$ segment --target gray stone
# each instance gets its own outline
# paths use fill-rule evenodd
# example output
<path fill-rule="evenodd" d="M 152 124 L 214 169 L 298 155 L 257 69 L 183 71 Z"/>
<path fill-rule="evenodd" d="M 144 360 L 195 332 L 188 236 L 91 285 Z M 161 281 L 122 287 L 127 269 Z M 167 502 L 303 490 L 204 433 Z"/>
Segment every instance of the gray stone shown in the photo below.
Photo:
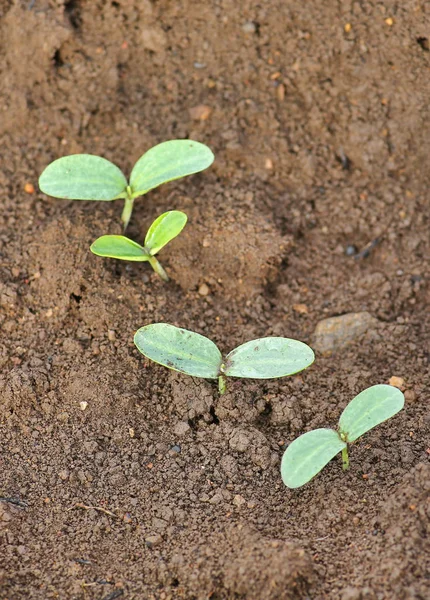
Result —
<path fill-rule="evenodd" d="M 145 541 L 146 545 L 150 548 L 157 546 L 161 544 L 163 540 L 161 536 L 162 535 L 151 535 L 147 537 L 146 536 Z"/>
<path fill-rule="evenodd" d="M 181 421 L 176 424 L 174 428 L 174 432 L 176 436 L 181 437 L 187 434 L 190 430 L 191 429 L 188 423 L 184 421 Z"/>
<path fill-rule="evenodd" d="M 377 319 L 367 312 L 361 312 L 359 313 L 349 313 L 341 316 L 325 319 L 319 322 L 316 327 L 313 336 L 312 347 L 316 350 L 322 353 L 330 353 L 342 349 L 355 341 L 369 331 L 373 331 L 377 328 L 379 323 Z"/>
<path fill-rule="evenodd" d="M 354 587 L 350 586 L 348 586 L 348 587 L 344 589 L 341 596 L 341 600 L 360 600 L 362 599 L 362 595 L 360 590 Z"/>

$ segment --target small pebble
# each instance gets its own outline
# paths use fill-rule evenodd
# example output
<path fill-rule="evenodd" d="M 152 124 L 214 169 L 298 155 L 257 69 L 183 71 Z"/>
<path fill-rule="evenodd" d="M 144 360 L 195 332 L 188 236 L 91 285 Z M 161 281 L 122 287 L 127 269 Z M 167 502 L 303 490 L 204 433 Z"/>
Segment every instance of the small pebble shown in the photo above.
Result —
<path fill-rule="evenodd" d="M 389 385 L 393 386 L 399 389 L 403 389 L 404 387 L 405 382 L 403 378 L 396 376 L 392 376 L 389 380 Z"/>
<path fill-rule="evenodd" d="M 175 453 L 180 453 L 181 451 L 181 446 L 179 445 L 176 445 L 172 446 L 170 450 Z"/>
<path fill-rule="evenodd" d="M 80 405 L 80 409 L 83 411 L 85 411 L 88 405 L 88 402 L 84 401 L 82 401 L 78 404 Z"/>
<path fill-rule="evenodd" d="M 340 597 L 341 599 L 342 600 L 360 600 L 362 599 L 362 595 L 360 590 L 354 587 L 348 586 L 348 587 L 344 589 Z"/>
<path fill-rule="evenodd" d="M 150 548 L 151 548 L 158 545 L 162 542 L 162 537 L 159 535 L 150 535 L 152 536 L 148 536 L 145 540 L 146 545 Z"/>
<path fill-rule="evenodd" d="M 406 402 L 410 403 L 414 403 L 416 400 L 416 393 L 412 390 L 406 390 L 405 393 L 404 392 Z"/>
<path fill-rule="evenodd" d="M 348 256 L 352 256 L 356 255 L 358 251 L 356 246 L 354 245 L 347 245 L 345 249 L 345 254 Z"/>
<path fill-rule="evenodd" d="M 306 304 L 294 304 L 292 307 L 294 311 L 300 314 L 308 314 L 308 308 Z"/>
<path fill-rule="evenodd" d="M 349 33 L 351 31 L 352 27 L 351 23 L 346 23 L 344 27 L 344 29 L 345 33 Z"/>
<path fill-rule="evenodd" d="M 254 33 L 257 31 L 257 27 L 255 23 L 251 21 L 248 21 L 242 25 L 242 30 L 246 33 Z"/>
<path fill-rule="evenodd" d="M 238 508 L 239 508 L 243 507 L 246 503 L 246 501 L 244 497 L 240 495 L 235 495 L 233 499 L 233 504 Z"/>
<path fill-rule="evenodd" d="M 277 97 L 279 101 L 283 101 L 285 97 L 285 88 L 284 84 L 280 84 L 277 89 Z"/>
<path fill-rule="evenodd" d="M 115 331 L 113 330 L 108 330 L 108 340 L 111 341 L 115 341 L 116 337 Z"/>
<path fill-rule="evenodd" d="M 202 104 L 191 108 L 189 110 L 189 114 L 192 120 L 200 120 L 202 121 L 207 120 L 210 115 L 212 111 L 212 109 L 210 106 Z"/>
<path fill-rule="evenodd" d="M 182 422 L 179 422 L 175 425 L 174 430 L 175 436 L 182 436 L 189 432 L 191 428 L 190 429 L 190 425 L 186 422 L 184 421 L 180 421 Z"/>
<path fill-rule="evenodd" d="M 207 284 L 206 283 L 202 283 L 204 284 L 201 284 L 198 290 L 199 295 L 203 296 L 207 296 L 210 292 L 210 290 Z"/>

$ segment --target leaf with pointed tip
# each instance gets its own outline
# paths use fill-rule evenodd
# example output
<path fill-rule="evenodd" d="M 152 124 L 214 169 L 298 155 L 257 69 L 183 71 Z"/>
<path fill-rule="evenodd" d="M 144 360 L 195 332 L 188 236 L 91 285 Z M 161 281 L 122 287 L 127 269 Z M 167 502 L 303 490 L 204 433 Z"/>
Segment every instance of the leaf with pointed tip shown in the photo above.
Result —
<path fill-rule="evenodd" d="M 187 219 L 187 215 L 180 211 L 168 211 L 159 216 L 151 225 L 145 237 L 145 246 L 151 255 L 155 255 L 162 248 L 179 234 L 185 226 Z"/>
<path fill-rule="evenodd" d="M 201 335 L 163 322 L 142 327 L 135 333 L 134 342 L 139 351 L 145 356 L 157 363 L 174 370 L 196 377 L 216 379 L 219 375 L 222 358 L 220 351 L 212 341 Z"/>
<path fill-rule="evenodd" d="M 226 376 L 266 379 L 282 377 L 294 374 L 307 368 L 313 363 L 315 357 L 311 348 L 304 343 L 296 340 L 279 337 L 267 337 L 258 339 L 242 344 L 227 355 L 223 371 Z"/>
<path fill-rule="evenodd" d="M 211 165 L 214 159 L 212 151 L 206 145 L 190 140 L 171 140 L 159 144 L 151 148 L 136 162 L 131 173 L 130 182 L 133 197 L 144 195 L 152 189 L 164 183 L 202 171 Z"/>
<path fill-rule="evenodd" d="M 344 435 L 347 442 L 352 442 L 377 425 L 389 419 L 401 410 L 404 405 L 404 395 L 399 389 L 393 386 L 381 384 L 370 387 L 358 394 L 347 406 L 342 413 L 339 422 L 339 431 Z"/>
<path fill-rule="evenodd" d="M 86 154 L 77 154 L 59 158 L 47 166 L 39 178 L 39 186 L 42 192 L 57 198 L 84 200 L 94 200 L 109 201 L 126 196 L 127 181 L 121 170 L 115 165 L 102 157 Z"/>
<path fill-rule="evenodd" d="M 288 447 L 283 456 L 281 464 L 281 474 L 284 484 L 290 488 L 297 488 L 302 486 L 311 480 L 314 476 L 318 474 L 322 469 L 337 453 L 346 448 L 347 444 L 341 440 L 337 432 L 330 429 L 316 429 L 300 436 L 293 441 Z"/>
<path fill-rule="evenodd" d="M 114 258 L 122 260 L 137 261 L 141 262 L 148 261 L 148 253 L 142 246 L 128 238 L 120 235 L 105 235 L 98 238 L 90 247 L 91 252 L 99 256 Z"/>

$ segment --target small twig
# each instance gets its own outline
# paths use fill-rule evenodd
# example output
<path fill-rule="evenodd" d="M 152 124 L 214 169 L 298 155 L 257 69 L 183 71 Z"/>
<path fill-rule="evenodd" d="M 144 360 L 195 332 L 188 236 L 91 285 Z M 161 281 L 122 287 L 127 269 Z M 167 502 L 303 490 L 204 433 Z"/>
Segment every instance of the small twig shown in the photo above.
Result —
<path fill-rule="evenodd" d="M 72 507 L 67 510 L 72 510 L 76 508 L 80 508 L 86 510 L 95 510 L 103 513 L 114 518 L 119 518 L 118 515 L 117 515 L 110 511 L 101 507 L 95 506 L 88 506 L 82 503 L 77 503 Z"/>
<path fill-rule="evenodd" d="M 367 244 L 364 247 L 361 251 L 354 255 L 354 259 L 357 260 L 368 257 L 373 249 L 383 240 L 387 233 L 392 223 L 392 219 L 386 226 L 383 230 L 381 234 L 372 240 Z"/>
<path fill-rule="evenodd" d="M 354 256 L 354 259 L 357 260 L 364 258 L 367 258 L 370 254 L 370 253 L 381 241 L 383 236 L 378 236 L 367 244 L 363 249 Z"/>
<path fill-rule="evenodd" d="M 26 501 L 22 501 L 20 498 L 8 497 L 0 497 L 0 502 L 8 503 L 13 505 L 17 507 L 17 508 L 24 509 L 28 508 L 28 505 Z"/>
<path fill-rule="evenodd" d="M 114 585 L 114 582 L 112 581 L 103 580 L 99 580 L 89 583 L 81 582 L 82 587 L 90 587 L 98 585 Z"/>
<path fill-rule="evenodd" d="M 85 559 L 75 558 L 77 559 L 73 559 L 75 563 L 83 565 L 88 565 L 92 564 L 92 561 L 88 560 L 89 559 Z"/>
<path fill-rule="evenodd" d="M 338 150 L 337 157 L 338 161 L 341 163 L 343 169 L 346 170 L 350 170 L 351 166 L 351 161 L 349 157 L 347 156 L 342 147 Z"/>

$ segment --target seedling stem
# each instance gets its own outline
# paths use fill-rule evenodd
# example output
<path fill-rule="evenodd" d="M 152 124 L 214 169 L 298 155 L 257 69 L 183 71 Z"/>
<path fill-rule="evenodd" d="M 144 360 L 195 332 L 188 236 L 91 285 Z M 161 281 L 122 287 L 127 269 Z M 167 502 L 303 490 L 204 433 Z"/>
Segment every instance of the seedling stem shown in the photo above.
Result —
<path fill-rule="evenodd" d="M 220 395 L 224 394 L 226 390 L 226 378 L 224 375 L 220 375 L 218 379 L 218 387 Z"/>
<path fill-rule="evenodd" d="M 148 261 L 154 270 L 164 281 L 168 282 L 169 278 L 166 272 L 159 262 L 155 256 L 151 256 L 148 252 Z"/>
<path fill-rule="evenodd" d="M 342 449 L 342 457 L 343 469 L 344 471 L 349 469 L 349 458 L 348 451 L 347 447 L 346 447 Z"/>
<path fill-rule="evenodd" d="M 133 208 L 134 200 L 132 196 L 132 191 L 130 186 L 127 186 L 126 190 L 127 194 L 125 198 L 125 202 L 123 210 L 121 217 L 124 227 L 124 232 L 127 227 L 130 220 Z"/>

